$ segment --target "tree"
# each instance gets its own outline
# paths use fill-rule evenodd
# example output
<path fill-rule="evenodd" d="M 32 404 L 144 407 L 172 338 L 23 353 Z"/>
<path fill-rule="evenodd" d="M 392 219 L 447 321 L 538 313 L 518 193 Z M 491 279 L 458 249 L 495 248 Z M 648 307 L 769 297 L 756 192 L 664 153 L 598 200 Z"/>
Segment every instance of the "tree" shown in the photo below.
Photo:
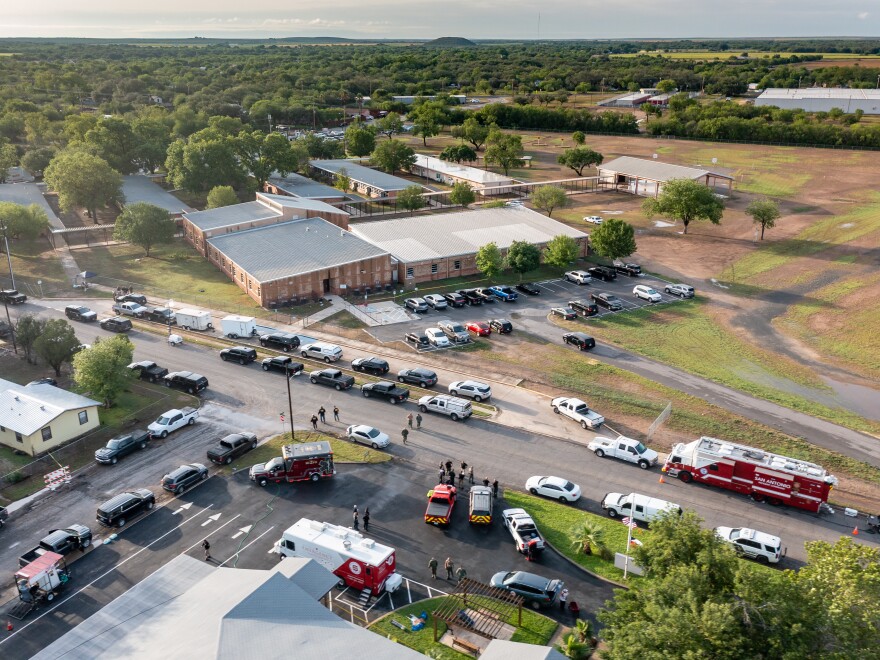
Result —
<path fill-rule="evenodd" d="M 372 153 L 376 145 L 376 135 L 374 130 L 370 127 L 363 126 L 359 123 L 355 123 L 348 127 L 345 132 L 345 147 L 347 152 L 354 156 L 360 157 L 367 156 Z"/>
<path fill-rule="evenodd" d="M 671 79 L 663 79 L 658 82 L 656 87 L 660 93 L 668 94 L 675 91 L 677 87 L 676 85 L 676 81 Z"/>
<path fill-rule="evenodd" d="M 502 270 L 504 261 L 502 255 L 495 242 L 491 242 L 479 248 L 475 258 L 476 265 L 479 271 L 488 279 L 494 279 Z"/>
<path fill-rule="evenodd" d="M 476 196 L 472 188 L 467 182 L 459 181 L 454 184 L 449 194 L 449 199 L 451 203 L 465 207 L 467 207 L 475 201 Z"/>
<path fill-rule="evenodd" d="M 745 210 L 746 214 L 752 217 L 754 224 L 761 226 L 761 230 L 760 239 L 764 240 L 764 233 L 767 228 L 773 228 L 777 220 L 781 215 L 778 203 L 774 200 L 766 198 L 760 198 L 752 201 Z"/>
<path fill-rule="evenodd" d="M 461 139 L 471 144 L 474 150 L 479 151 L 486 141 L 490 132 L 490 127 L 482 124 L 474 117 L 469 117 L 459 126 L 454 127 L 452 130 L 453 137 Z"/>
<path fill-rule="evenodd" d="M 604 159 L 603 155 L 591 149 L 581 146 L 566 150 L 561 154 L 557 158 L 558 163 L 570 168 L 576 172 L 578 176 L 583 176 L 583 170 L 592 165 L 598 165 L 602 163 Z"/>
<path fill-rule="evenodd" d="M 19 346 L 24 350 L 26 359 L 29 364 L 35 364 L 34 353 L 34 347 L 35 343 L 44 330 L 46 324 L 46 320 L 38 318 L 30 314 L 24 314 L 19 317 L 15 325 L 15 336 Z"/>
<path fill-rule="evenodd" d="M 416 156 L 414 150 L 399 140 L 394 139 L 378 144 L 371 155 L 371 161 L 380 168 L 391 174 L 401 169 L 408 169 L 414 165 L 416 161 Z"/>
<path fill-rule="evenodd" d="M 41 176 L 44 171 L 48 166 L 57 151 L 50 147 L 38 147 L 25 152 L 21 160 L 21 165 L 33 175 L 36 177 Z"/>
<path fill-rule="evenodd" d="M 336 174 L 334 180 L 334 187 L 345 192 L 351 191 L 351 178 L 348 174 L 346 169 L 343 166 Z"/>
<path fill-rule="evenodd" d="M 551 185 L 544 185 L 536 188 L 532 194 L 531 201 L 533 205 L 547 212 L 550 218 L 553 210 L 558 207 L 563 207 L 567 205 L 568 199 L 564 189 L 559 186 Z"/>
<path fill-rule="evenodd" d="M 484 159 L 487 164 L 495 164 L 502 167 L 506 176 L 510 168 L 522 166 L 523 162 L 522 157 L 524 153 L 521 136 L 504 133 L 499 130 L 492 130 L 488 136 Z"/>
<path fill-rule="evenodd" d="M 400 134 L 403 130 L 403 123 L 399 114 L 390 111 L 385 117 L 381 118 L 375 122 L 375 127 L 378 133 L 379 134 L 384 135 L 391 141 L 393 134 Z"/>
<path fill-rule="evenodd" d="M 570 631 L 561 637 L 561 643 L 554 646 L 554 648 L 567 658 L 574 660 L 585 660 L 592 655 L 592 649 L 589 643 L 582 641 L 576 633 Z"/>
<path fill-rule="evenodd" d="M 657 214 L 682 221 L 686 235 L 690 222 L 697 220 L 707 220 L 714 224 L 720 224 L 724 209 L 724 203 L 714 194 L 710 188 L 695 181 L 687 179 L 672 179 L 663 186 L 662 191 L 657 199 L 647 199 L 643 204 L 643 211 L 649 219 Z"/>
<path fill-rule="evenodd" d="M 399 192 L 396 198 L 396 202 L 399 207 L 405 210 L 411 211 L 415 211 L 425 206 L 425 200 L 423 196 L 424 189 L 418 185 L 412 185 Z"/>
<path fill-rule="evenodd" d="M 619 219 L 610 219 L 592 230 L 589 236 L 590 246 L 597 254 L 612 260 L 627 257 L 636 251 L 635 233 L 631 224 Z"/>
<path fill-rule="evenodd" d="M 268 179 L 275 172 L 283 176 L 293 171 L 298 167 L 299 163 L 291 147 L 290 141 L 284 136 L 276 132 L 266 134 L 259 131 L 242 131 L 232 140 L 233 150 L 240 164 L 253 179 L 257 190 L 263 190 Z"/>
<path fill-rule="evenodd" d="M 586 137 L 584 131 L 575 131 L 572 135 L 572 139 L 575 144 L 579 146 L 584 145 Z"/>
<path fill-rule="evenodd" d="M 566 235 L 558 235 L 551 239 L 548 243 L 544 250 L 544 261 L 548 265 L 564 270 L 577 258 L 579 250 L 577 242 L 573 238 Z"/>
<path fill-rule="evenodd" d="M 150 108 L 142 111 L 132 122 L 132 129 L 136 144 L 134 155 L 135 162 L 139 168 L 151 173 L 156 171 L 165 161 L 171 140 L 171 119 L 163 110 Z"/>
<path fill-rule="evenodd" d="M 605 543 L 604 528 L 597 521 L 589 519 L 585 519 L 572 530 L 572 548 L 578 552 L 587 555 L 595 554 L 603 558 L 608 556 L 610 552 Z"/>
<path fill-rule="evenodd" d="M 35 239 L 50 226 L 46 212 L 36 204 L 32 204 L 27 207 L 10 202 L 0 202 L 0 233 L 4 233 L 9 239 Z"/>
<path fill-rule="evenodd" d="M 506 257 L 506 262 L 509 268 L 518 274 L 521 282 L 524 274 L 538 268 L 540 264 L 540 258 L 541 254 L 539 248 L 535 245 L 526 241 L 513 241 L 508 249 Z"/>
<path fill-rule="evenodd" d="M 96 212 L 98 208 L 123 199 L 122 188 L 122 179 L 119 173 L 111 168 L 103 159 L 76 149 L 68 149 L 55 156 L 45 171 L 45 181 L 59 196 L 59 204 L 62 210 L 71 211 L 77 206 L 85 208 L 88 215 L 97 223 Z"/>
<path fill-rule="evenodd" d="M 5 183 L 8 176 L 9 169 L 18 165 L 20 161 L 17 151 L 14 145 L 6 143 L 7 144 L 0 143 L 0 184 Z"/>
<path fill-rule="evenodd" d="M 138 202 L 126 206 L 116 221 L 113 237 L 117 240 L 126 241 L 139 246 L 145 250 L 145 256 L 149 258 L 151 249 L 154 245 L 172 242 L 177 227 L 166 210 L 154 205 L 143 202 Z"/>
<path fill-rule="evenodd" d="M 132 362 L 134 346 L 126 335 L 118 334 L 108 339 L 97 338 L 89 350 L 80 351 L 73 357 L 74 379 L 78 386 L 103 402 L 104 406 L 109 408 L 132 380 L 132 372 L 126 366 Z"/>
<path fill-rule="evenodd" d="M 54 368 L 56 376 L 61 376 L 61 366 L 66 362 L 70 362 L 81 343 L 78 339 L 72 326 L 65 319 L 52 319 L 47 321 L 42 333 L 34 342 L 33 349 L 43 360 Z"/>
<path fill-rule="evenodd" d="M 239 200 L 234 190 L 231 186 L 216 186 L 207 194 L 207 209 L 213 209 L 238 204 Z"/>
<path fill-rule="evenodd" d="M 195 192 L 207 191 L 218 185 L 229 185 L 236 186 L 244 183 L 247 173 L 237 154 L 237 148 L 245 152 L 249 146 L 243 143 L 236 144 L 235 139 L 224 135 L 211 128 L 206 128 L 191 135 L 186 139 L 177 139 L 169 147 L 165 165 L 168 180 L 176 187 Z"/>
<path fill-rule="evenodd" d="M 414 124 L 413 134 L 423 137 L 423 145 L 427 145 L 427 138 L 439 134 L 443 126 L 448 120 L 441 103 L 433 102 L 425 102 L 413 109 L 409 114 L 409 118 Z"/>
<path fill-rule="evenodd" d="M 334 159 L 344 157 L 344 150 L 341 142 L 330 140 L 326 140 L 317 134 L 313 133 L 309 133 L 293 142 L 303 148 L 310 158 L 317 159 Z"/>
<path fill-rule="evenodd" d="M 83 138 L 82 143 L 89 152 L 103 159 L 115 170 L 123 174 L 130 174 L 136 170 L 137 166 L 135 162 L 138 143 L 131 126 L 128 121 L 115 117 L 100 118 L 94 127 L 87 131 Z"/>
<path fill-rule="evenodd" d="M 465 162 L 474 162 L 477 158 L 477 152 L 470 146 L 463 144 L 446 146 L 438 156 L 442 160 L 458 163 Z"/>

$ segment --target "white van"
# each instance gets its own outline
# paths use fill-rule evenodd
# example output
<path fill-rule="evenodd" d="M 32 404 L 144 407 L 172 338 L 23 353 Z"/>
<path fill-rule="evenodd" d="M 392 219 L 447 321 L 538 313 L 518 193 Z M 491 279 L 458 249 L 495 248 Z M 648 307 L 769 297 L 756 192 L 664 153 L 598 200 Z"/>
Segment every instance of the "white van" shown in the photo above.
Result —
<path fill-rule="evenodd" d="M 761 563 L 778 563 L 785 554 L 782 550 L 782 543 L 779 537 L 749 528 L 716 527 L 714 531 L 717 536 L 732 546 L 738 555 L 755 559 Z"/>
<path fill-rule="evenodd" d="M 601 505 L 611 518 L 627 516 L 637 521 L 648 523 L 664 511 L 671 511 L 681 515 L 683 511 L 679 505 L 664 500 L 635 493 L 631 493 L 626 495 L 618 493 L 607 493 L 602 501 Z"/>

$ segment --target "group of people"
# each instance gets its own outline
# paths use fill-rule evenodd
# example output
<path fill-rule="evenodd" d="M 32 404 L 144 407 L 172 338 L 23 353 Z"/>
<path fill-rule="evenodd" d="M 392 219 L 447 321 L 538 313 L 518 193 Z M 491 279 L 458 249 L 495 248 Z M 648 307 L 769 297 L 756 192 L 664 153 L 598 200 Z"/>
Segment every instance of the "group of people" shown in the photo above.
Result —
<path fill-rule="evenodd" d="M 326 410 L 322 405 L 316 414 L 311 417 L 311 422 L 314 430 L 318 430 L 318 423 L 326 424 Z M 339 408 L 334 405 L 333 414 L 334 421 L 340 421 L 339 412 Z"/>
<path fill-rule="evenodd" d="M 353 521 L 352 528 L 355 530 L 359 530 L 359 521 L 363 519 L 363 524 L 365 532 L 369 530 L 370 515 L 369 507 L 366 508 L 361 518 L 359 515 L 358 505 L 354 505 L 353 510 Z"/>
<path fill-rule="evenodd" d="M 416 424 L 415 429 L 420 429 L 422 424 L 423 418 L 420 412 L 414 416 L 410 411 L 407 416 L 407 425 L 402 429 L 401 433 L 403 444 L 406 445 L 407 443 L 409 433 L 409 429 L 413 429 L 414 420 Z"/>
<path fill-rule="evenodd" d="M 446 579 L 449 580 L 456 579 L 458 583 L 463 580 L 468 576 L 463 566 L 458 566 L 460 567 L 455 571 L 454 563 L 451 557 L 447 557 L 444 563 L 444 567 L 446 571 Z M 432 579 L 437 579 L 437 571 L 439 564 L 436 558 L 432 556 L 429 562 L 429 566 Z"/>
<path fill-rule="evenodd" d="M 439 464 L 439 478 L 438 483 L 456 486 L 456 472 L 452 461 L 449 459 Z M 465 461 L 461 461 L 460 468 L 457 473 L 458 485 L 459 488 L 463 487 L 466 479 L 470 485 L 475 484 L 473 466 L 469 466 Z M 490 481 L 494 497 L 498 498 L 499 483 L 497 479 Z M 489 478 L 484 478 L 482 482 L 484 486 L 489 487 L 490 483 Z"/>

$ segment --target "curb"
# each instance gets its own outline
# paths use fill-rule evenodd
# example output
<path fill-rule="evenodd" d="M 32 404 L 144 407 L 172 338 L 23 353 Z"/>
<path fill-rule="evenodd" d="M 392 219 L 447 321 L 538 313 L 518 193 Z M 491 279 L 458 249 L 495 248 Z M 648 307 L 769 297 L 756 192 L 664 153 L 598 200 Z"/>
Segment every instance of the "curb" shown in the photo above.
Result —
<path fill-rule="evenodd" d="M 589 575 L 602 581 L 624 589 L 629 589 L 630 586 L 602 576 L 587 569 L 571 559 L 562 553 L 545 538 L 544 539 L 545 546 L 548 547 L 560 557 L 574 567 Z"/>

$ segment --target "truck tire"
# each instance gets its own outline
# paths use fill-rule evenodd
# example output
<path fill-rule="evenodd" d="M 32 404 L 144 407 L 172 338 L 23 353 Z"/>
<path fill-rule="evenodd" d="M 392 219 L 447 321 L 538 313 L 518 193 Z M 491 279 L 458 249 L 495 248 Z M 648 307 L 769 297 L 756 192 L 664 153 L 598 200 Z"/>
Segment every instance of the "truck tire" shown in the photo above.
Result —
<path fill-rule="evenodd" d="M 118 460 L 118 458 L 114 456 L 114 457 L 111 458 L 111 464 L 117 464 Z"/>
<path fill-rule="evenodd" d="M 618 516 L 618 512 L 614 509 L 610 508 L 606 510 L 610 518 L 615 518 Z"/>
<path fill-rule="evenodd" d="M 282 347 L 282 351 L 286 353 L 290 351 L 291 350 L 290 346 L 285 345 L 283 346 Z"/>
<path fill-rule="evenodd" d="M 453 421 L 458 421 L 459 419 L 459 418 L 458 414 L 453 412 L 450 416 Z"/>
<path fill-rule="evenodd" d="M 230 456 L 226 458 L 224 462 L 227 465 L 231 464 L 232 460 L 232 457 Z"/>
<path fill-rule="evenodd" d="M 421 412 L 425 413 L 428 411 L 426 406 L 424 405 L 420 405 L 419 408 Z"/>
<path fill-rule="evenodd" d="M 646 460 L 642 459 L 638 461 L 638 465 L 641 469 L 646 470 L 650 467 L 650 463 Z"/>
<path fill-rule="evenodd" d="M 140 450 L 144 450 L 145 449 L 147 444 L 146 441 L 142 441 L 139 445 Z"/>
<path fill-rule="evenodd" d="M 318 482 L 320 479 L 320 475 L 316 473 L 314 473 L 310 476 L 310 480 L 313 482 Z"/>
<path fill-rule="evenodd" d="M 84 540 L 81 543 L 81 549 L 84 550 L 90 546 L 91 544 L 91 539 L 89 538 Z"/>
<path fill-rule="evenodd" d="M 329 364 L 331 361 L 329 357 L 324 357 L 324 360 L 326 364 Z"/>
<path fill-rule="evenodd" d="M 118 528 L 122 528 L 124 526 L 125 522 L 125 518 L 120 518 L 116 523 Z"/>
<path fill-rule="evenodd" d="M 167 430 L 163 430 L 160 434 L 160 439 L 164 439 L 168 436 L 168 432 Z"/>
<path fill-rule="evenodd" d="M 566 504 L 569 502 L 565 496 L 561 496 L 558 498 L 561 503 Z"/>
<path fill-rule="evenodd" d="M 393 405 L 397 405 L 398 401 L 399 400 L 395 398 L 391 398 L 390 401 L 391 404 Z"/>
<path fill-rule="evenodd" d="M 237 339 L 238 337 L 239 336 L 235 333 L 229 333 L 227 336 L 228 338 L 233 339 Z"/>
<path fill-rule="evenodd" d="M 560 410 L 559 410 L 558 406 L 553 406 L 553 412 L 556 414 L 560 414 Z"/>
<path fill-rule="evenodd" d="M 239 360 L 239 364 L 242 366 L 244 366 L 246 362 L 244 358 L 240 358 Z"/>
<path fill-rule="evenodd" d="M 268 371 L 269 370 L 269 366 L 267 364 L 265 364 L 261 366 L 264 371 Z"/>
<path fill-rule="evenodd" d="M 405 381 L 405 379 L 401 376 L 399 376 L 397 380 L 399 381 L 397 382 L 404 383 Z"/>
<path fill-rule="evenodd" d="M 370 396 L 370 394 L 369 390 L 366 390 L 362 389 L 362 394 L 365 398 L 369 398 Z"/>
<path fill-rule="evenodd" d="M 207 479 L 209 475 L 207 471 L 201 474 L 201 480 L 203 480 Z"/>
<path fill-rule="evenodd" d="M 190 395 L 194 395 L 195 393 L 195 391 L 193 387 L 189 387 L 188 386 L 187 391 Z"/>
<path fill-rule="evenodd" d="M 265 478 L 261 478 L 257 481 L 258 485 L 262 487 L 266 487 L 269 481 Z"/>
<path fill-rule="evenodd" d="M 191 330 L 190 329 L 190 326 L 188 325 L 183 325 L 182 328 L 187 331 Z"/>
<path fill-rule="evenodd" d="M 170 388 L 171 386 L 171 382 L 167 380 L 165 380 L 164 383 L 165 386 Z"/>
<path fill-rule="evenodd" d="M 310 380 L 311 383 L 313 384 L 317 384 L 317 379 L 315 377 L 311 377 Z"/>
<path fill-rule="evenodd" d="M 255 439 L 251 444 L 251 450 L 256 449 L 258 443 Z"/>
<path fill-rule="evenodd" d="M 693 476 L 690 472 L 686 471 L 681 471 L 678 476 L 681 481 L 685 483 L 689 483 L 693 480 Z"/>
<path fill-rule="evenodd" d="M 195 421 L 195 419 L 196 418 L 192 417 L 188 419 L 187 425 L 193 425 Z"/>
<path fill-rule="evenodd" d="M 420 382 L 419 385 L 422 389 L 426 389 L 427 387 L 427 386 L 426 382 Z"/>
<path fill-rule="evenodd" d="M 157 379 L 156 380 L 156 376 L 152 376 L 151 375 L 150 380 L 151 383 L 155 383 Z"/>
<path fill-rule="evenodd" d="M 605 452 L 601 449 L 597 449 L 595 452 L 595 455 L 600 458 L 602 458 L 605 456 Z"/>
<path fill-rule="evenodd" d="M 150 500 L 146 506 L 147 509 L 150 510 L 154 507 L 155 503 L 154 500 Z"/>
<path fill-rule="evenodd" d="M 582 420 L 581 423 L 582 428 L 585 430 L 587 430 L 588 426 L 586 422 L 587 421 Z"/>
<path fill-rule="evenodd" d="M 308 356 L 307 352 L 303 351 L 302 353 L 301 351 L 301 356 L 304 358 L 308 357 Z"/>
<path fill-rule="evenodd" d="M 458 394 L 457 390 L 450 390 L 450 394 L 453 396 L 457 396 Z"/>
<path fill-rule="evenodd" d="M 530 488 L 529 490 L 531 494 L 536 495 L 538 494 L 538 492 L 536 488 Z"/>
<path fill-rule="evenodd" d="M 47 602 L 51 602 L 53 601 L 55 597 L 55 593 L 51 591 L 50 591 L 46 593 L 46 597 L 45 597 Z"/>

